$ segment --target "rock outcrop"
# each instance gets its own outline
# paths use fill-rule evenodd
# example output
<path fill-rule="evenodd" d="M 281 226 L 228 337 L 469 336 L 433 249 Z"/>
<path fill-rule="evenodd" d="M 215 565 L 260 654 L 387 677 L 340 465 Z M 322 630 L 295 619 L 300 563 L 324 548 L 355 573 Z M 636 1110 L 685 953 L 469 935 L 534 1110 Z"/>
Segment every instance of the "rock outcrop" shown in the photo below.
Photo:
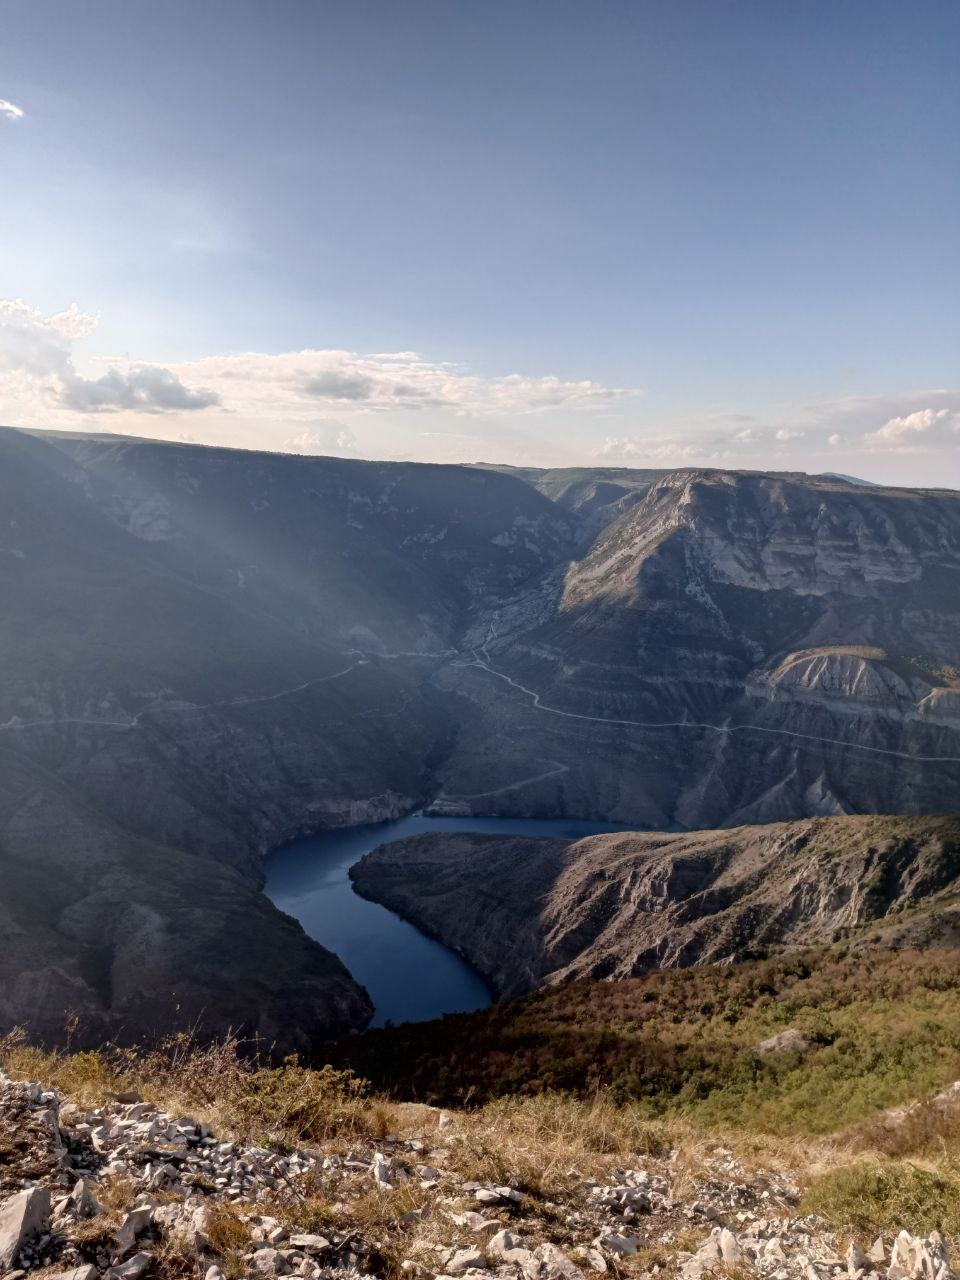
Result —
<path fill-rule="evenodd" d="M 573 841 L 463 834 L 428 834 L 385 845 L 365 856 L 350 872 L 357 891 L 395 910 L 464 955 L 508 999 L 545 984 L 578 977 L 626 978 L 657 968 L 736 961 L 770 948 L 802 948 L 830 943 L 845 935 L 859 943 L 955 944 L 960 937 L 960 818 L 905 819 L 846 817 L 683 834 L 607 833 Z"/>

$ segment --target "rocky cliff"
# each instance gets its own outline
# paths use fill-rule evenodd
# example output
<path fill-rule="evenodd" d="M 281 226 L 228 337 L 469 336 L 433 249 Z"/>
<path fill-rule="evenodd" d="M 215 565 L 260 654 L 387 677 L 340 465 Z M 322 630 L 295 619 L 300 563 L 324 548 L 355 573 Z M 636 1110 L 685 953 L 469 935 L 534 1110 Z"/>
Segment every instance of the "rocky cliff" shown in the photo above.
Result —
<path fill-rule="evenodd" d="M 280 1048 L 364 1021 L 369 1002 L 336 962 L 260 898 L 261 861 L 270 848 L 303 832 L 394 816 L 421 805 L 443 812 L 592 817 L 658 827 L 723 825 L 853 811 L 949 811 L 960 793 L 960 495 L 862 488 L 836 479 L 719 473 L 529 472 L 268 455 L 202 447 L 0 430 L 0 760 L 0 1023 L 30 1020 L 51 1038 L 73 1013 L 92 1034 L 141 1035 L 183 1024 L 187 1010 L 215 1032 L 237 1024 L 277 1037 Z M 275 960 L 264 964 L 246 943 L 251 931 Z"/>
<path fill-rule="evenodd" d="M 515 997 L 541 985 L 577 978 L 629 978 L 657 968 L 738 961 L 769 949 L 821 946 L 847 935 L 859 942 L 954 945 L 960 936 L 960 818 L 845 817 L 682 834 L 609 833 L 576 840 L 505 838 L 471 834 L 417 836 L 386 845 L 365 856 L 351 871 L 357 891 L 395 910 L 467 957 L 491 982 L 500 997 Z"/>

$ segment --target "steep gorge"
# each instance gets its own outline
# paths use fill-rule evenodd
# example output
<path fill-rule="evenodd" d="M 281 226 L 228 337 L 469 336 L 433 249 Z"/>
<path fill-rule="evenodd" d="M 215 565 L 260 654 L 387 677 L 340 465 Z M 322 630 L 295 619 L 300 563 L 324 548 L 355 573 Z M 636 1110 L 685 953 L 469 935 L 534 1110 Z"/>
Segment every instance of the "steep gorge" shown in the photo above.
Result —
<path fill-rule="evenodd" d="M 90 1038 L 145 1035 L 196 1020 L 214 1032 L 238 1024 L 290 1049 L 363 1023 L 370 1005 L 337 961 L 272 908 L 259 893 L 261 860 L 269 849 L 302 832 L 390 817 L 427 804 L 438 812 L 591 817 L 658 828 L 716 826 L 846 812 L 928 812 L 955 809 L 959 786 L 960 495 L 861 488 L 828 478 L 720 473 L 550 473 L 281 456 L 130 440 L 0 431 L 0 646 L 4 673 L 0 688 L 0 1025 L 30 1020 L 50 1040 L 74 1011 Z"/>

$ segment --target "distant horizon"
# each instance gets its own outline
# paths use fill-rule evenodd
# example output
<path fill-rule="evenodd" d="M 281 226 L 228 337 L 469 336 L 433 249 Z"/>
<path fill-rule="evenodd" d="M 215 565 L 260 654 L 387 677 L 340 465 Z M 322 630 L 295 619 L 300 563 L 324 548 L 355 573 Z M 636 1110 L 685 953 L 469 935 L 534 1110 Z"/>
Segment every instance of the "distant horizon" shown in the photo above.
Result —
<path fill-rule="evenodd" d="M 858 487 L 959 492 L 953 485 L 921 485 L 875 481 L 868 477 L 833 471 L 811 471 L 797 468 L 725 466 L 712 463 L 698 464 L 693 461 L 675 465 L 645 465 L 639 460 L 631 464 L 594 461 L 556 465 L 529 463 L 511 463 L 499 460 L 479 458 L 452 461 L 421 459 L 400 456 L 380 457 L 315 452 L 311 453 L 252 445 L 234 445 L 192 440 L 168 439 L 164 437 L 96 429 L 27 427 L 0 422 L 0 429 L 42 436 L 72 436 L 100 441 L 118 440 L 130 443 L 159 444 L 189 448 L 221 449 L 227 451 L 321 460 L 368 463 L 540 471 L 637 472 L 654 471 L 674 473 L 723 472 L 734 474 L 770 476 L 804 476 L 811 479 L 832 479 Z"/>

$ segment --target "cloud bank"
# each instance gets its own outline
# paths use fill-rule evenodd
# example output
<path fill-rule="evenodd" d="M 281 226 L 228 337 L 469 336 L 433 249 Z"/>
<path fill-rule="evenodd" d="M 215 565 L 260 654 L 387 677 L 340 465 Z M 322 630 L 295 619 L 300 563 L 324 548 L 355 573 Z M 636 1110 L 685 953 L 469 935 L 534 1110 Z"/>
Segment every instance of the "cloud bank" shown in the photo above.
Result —
<path fill-rule="evenodd" d="M 150 414 L 199 410 L 221 403 L 218 394 L 207 389 L 190 390 L 170 369 L 152 365 L 135 365 L 125 372 L 112 367 L 99 377 L 87 379 L 76 370 L 72 343 L 95 332 L 97 319 L 80 311 L 74 303 L 65 311 L 47 317 L 21 300 L 0 300 L 0 399 L 32 402 L 36 410 L 45 406 L 81 414 L 135 411 Z"/>
<path fill-rule="evenodd" d="M 74 305 L 47 316 L 20 300 L 0 301 L 0 421 L 27 426 L 79 427 L 302 453 L 454 462 L 483 460 L 545 466 L 597 464 L 663 468 L 713 467 L 787 471 L 839 471 L 892 482 L 960 486 L 960 389 L 927 389 L 808 402 L 704 410 L 684 416 L 659 412 L 633 388 L 548 375 L 481 376 L 458 364 L 432 360 L 412 350 L 369 353 L 333 348 L 217 355 L 171 364 L 83 355 L 85 345 L 97 329 L 97 319 Z"/>
<path fill-rule="evenodd" d="M 311 349 L 276 355 L 254 353 L 208 358 L 175 367 L 181 376 L 216 389 L 225 401 L 243 399 L 248 407 L 282 403 L 288 409 L 318 402 L 364 414 L 442 409 L 455 414 L 533 414 L 552 409 L 594 409 L 622 402 L 637 394 L 636 389 L 607 387 L 594 381 L 565 381 L 555 376 L 533 377 L 512 374 L 499 378 L 483 378 L 454 365 L 431 361 L 413 352 L 365 354 L 339 349 Z"/>

